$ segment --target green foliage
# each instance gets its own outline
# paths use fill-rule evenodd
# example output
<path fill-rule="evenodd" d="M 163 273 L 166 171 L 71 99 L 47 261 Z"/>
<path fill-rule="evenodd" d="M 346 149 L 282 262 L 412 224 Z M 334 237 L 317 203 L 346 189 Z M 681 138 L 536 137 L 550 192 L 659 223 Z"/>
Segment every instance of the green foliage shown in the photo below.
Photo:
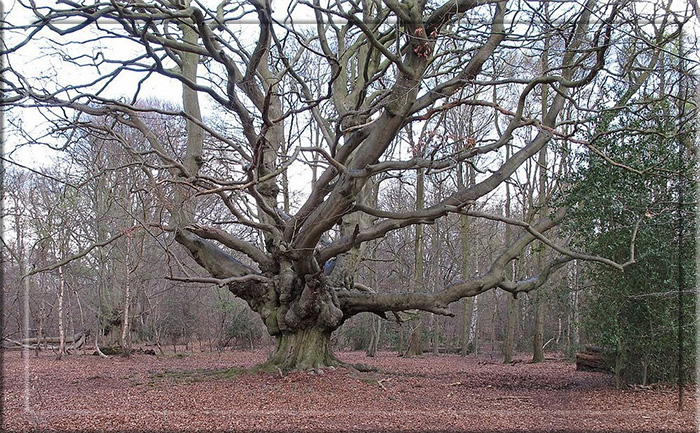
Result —
<path fill-rule="evenodd" d="M 583 332 L 588 340 L 619 351 L 619 377 L 626 382 L 658 381 L 673 382 L 678 376 L 678 284 L 686 291 L 695 287 L 695 218 L 694 205 L 696 193 L 692 178 L 692 148 L 683 142 L 684 134 L 677 131 L 674 108 L 662 102 L 634 112 L 620 112 L 600 120 L 600 125 L 608 130 L 620 129 L 625 132 L 609 134 L 594 144 L 612 160 L 634 170 L 618 167 L 591 152 L 583 155 L 575 173 L 569 180 L 572 188 L 563 200 L 572 210 L 566 231 L 575 236 L 581 248 L 622 263 L 630 259 L 630 243 L 636 229 L 636 263 L 621 272 L 611 267 L 598 264 L 587 266 L 585 276 L 591 292 L 584 305 Z M 686 294 L 683 309 L 684 348 L 683 352 L 685 375 L 694 367 L 694 298 Z M 683 280 L 679 284 L 679 271 Z"/>

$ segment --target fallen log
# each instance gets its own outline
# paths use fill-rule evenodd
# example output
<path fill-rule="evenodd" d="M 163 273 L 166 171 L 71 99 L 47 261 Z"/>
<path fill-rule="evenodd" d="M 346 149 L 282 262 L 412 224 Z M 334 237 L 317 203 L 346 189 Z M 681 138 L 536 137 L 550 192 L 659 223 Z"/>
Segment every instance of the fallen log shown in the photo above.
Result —
<path fill-rule="evenodd" d="M 124 350 L 118 346 L 112 347 L 102 347 L 99 353 L 97 350 L 92 353 L 92 355 L 100 355 L 106 357 L 117 355 L 124 355 Z M 128 354 L 138 354 L 151 355 L 155 356 L 156 354 L 155 350 L 151 349 L 146 349 L 139 348 L 135 349 L 130 349 Z"/>
<path fill-rule="evenodd" d="M 578 352 L 576 355 L 576 369 L 579 371 L 594 371 L 614 374 L 614 369 L 616 361 L 616 352 L 611 351 L 596 347 L 592 347 L 590 351 L 588 346 L 584 352 Z"/>
<path fill-rule="evenodd" d="M 60 340 L 59 337 L 41 337 L 41 340 L 37 337 L 30 338 L 26 338 L 21 340 L 21 344 L 25 345 L 48 344 L 59 344 Z M 70 344 L 78 341 L 84 338 L 90 334 L 90 330 L 78 333 L 72 336 L 67 336 L 63 339 L 65 344 Z"/>
<path fill-rule="evenodd" d="M 58 337 L 44 337 L 40 338 L 35 337 L 31 338 L 26 338 L 18 341 L 6 338 L 4 340 L 11 343 L 16 347 L 21 348 L 36 349 L 38 345 L 39 349 L 47 348 L 45 349 L 55 350 L 59 349 L 59 343 L 60 341 Z M 90 331 L 86 331 L 64 338 L 64 346 L 65 350 L 73 350 L 78 349 L 83 346 Z"/>

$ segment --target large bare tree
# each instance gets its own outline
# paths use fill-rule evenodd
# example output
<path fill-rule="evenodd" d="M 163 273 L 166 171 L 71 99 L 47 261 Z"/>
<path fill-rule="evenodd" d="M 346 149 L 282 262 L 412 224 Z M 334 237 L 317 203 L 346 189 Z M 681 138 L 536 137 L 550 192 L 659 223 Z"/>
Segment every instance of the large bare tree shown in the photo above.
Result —
<path fill-rule="evenodd" d="M 616 97 L 621 89 L 633 96 L 657 57 L 693 13 L 650 2 L 644 9 L 632 1 L 592 0 L 551 3 L 545 15 L 541 2 L 518 0 L 306 0 L 274 5 L 265 0 L 209 2 L 196 0 L 64 0 L 57 2 L 18 2 L 0 24 L 5 33 L 2 102 L 16 137 L 64 150 L 94 134 L 122 145 L 147 179 L 141 188 L 159 199 L 165 212 L 137 226 L 183 246 L 208 275 L 196 272 L 186 263 L 175 263 L 170 278 L 226 286 L 258 313 L 279 344 L 269 362 L 284 369 L 320 367 L 339 364 L 330 349 L 330 334 L 352 315 L 421 310 L 450 316 L 449 304 L 497 288 L 516 294 L 538 288 L 553 272 L 574 258 L 596 260 L 621 269 L 634 261 L 633 252 L 625 264 L 574 251 L 545 237 L 566 216 L 566 208 L 550 208 L 531 223 L 474 210 L 473 203 L 501 193 L 500 186 L 551 142 L 567 141 L 595 150 L 590 134 L 603 111 L 635 100 Z M 497 220 L 524 228 L 503 247 L 490 266 L 453 285 L 430 290 L 383 293 L 353 281 L 363 244 L 409 226 L 432 223 L 450 213 Z M 481 161 L 475 182 L 456 185 L 441 200 L 401 211 L 364 200 L 380 182 L 410 181 L 417 171 L 450 170 L 477 157 Z M 498 111 L 500 126 L 477 138 L 439 134 L 445 113 L 465 105 L 483 119 Z M 507 265 L 535 240 L 553 251 L 535 273 L 512 281 Z M 407 148 L 406 131 L 432 131 L 430 146 L 419 153 Z M 180 118 L 185 131 L 154 126 L 154 118 Z M 541 57 L 545 48 L 548 60 L 544 71 L 519 65 Z M 149 88 L 179 108 L 167 109 L 147 97 Z M 96 245 L 85 245 L 55 266 L 79 257 Z M 565 109 L 578 114 L 566 116 L 566 134 L 560 122 Z M 29 125 L 38 116 L 42 124 Z"/>

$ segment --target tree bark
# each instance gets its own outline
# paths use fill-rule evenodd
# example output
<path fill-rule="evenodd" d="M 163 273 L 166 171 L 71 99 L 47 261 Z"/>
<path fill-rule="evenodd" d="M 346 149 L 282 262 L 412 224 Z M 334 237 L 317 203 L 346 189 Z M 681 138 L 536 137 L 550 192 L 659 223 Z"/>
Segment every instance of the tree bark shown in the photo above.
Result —
<path fill-rule="evenodd" d="M 414 244 L 415 263 L 414 280 L 414 292 L 419 293 L 423 290 L 424 278 L 424 251 L 423 226 L 419 223 L 416 227 L 416 234 Z M 423 344 L 424 314 L 419 312 L 417 325 L 413 328 L 410 338 L 409 346 L 405 354 L 406 357 L 423 356 Z M 420 211 L 424 208 L 425 196 L 425 170 L 421 168 L 417 170 L 416 195 L 416 210 Z"/>
<path fill-rule="evenodd" d="M 468 280 L 470 269 L 470 224 L 469 217 L 465 215 L 460 215 L 460 231 L 462 250 L 462 256 L 461 277 L 463 281 Z M 472 351 L 470 336 L 471 313 L 473 309 L 474 297 L 468 297 L 463 300 L 462 305 L 463 309 L 462 330 L 461 346 L 460 355 L 465 356 Z M 457 181 L 459 185 L 469 186 L 471 177 L 468 174 L 465 176 L 463 164 L 459 164 L 457 172 Z"/>
<path fill-rule="evenodd" d="M 126 244 L 125 266 L 125 271 L 123 310 L 122 321 L 121 336 L 120 340 L 122 352 L 124 356 L 129 356 L 130 352 L 130 340 L 129 336 L 130 330 L 130 315 L 131 293 L 130 280 L 129 276 L 130 272 L 130 268 L 129 264 L 131 244 L 131 235 L 127 235 Z"/>
<path fill-rule="evenodd" d="M 472 352 L 471 346 L 470 335 L 469 330 L 470 332 L 471 313 L 473 308 L 474 298 L 470 297 L 463 300 L 462 305 L 463 309 L 462 332 L 462 343 L 460 353 L 461 356 L 465 356 Z"/>
<path fill-rule="evenodd" d="M 470 317 L 468 337 L 468 343 L 470 347 L 470 352 L 477 354 L 478 348 L 476 333 L 477 329 L 478 309 L 478 305 L 479 295 L 473 297 L 472 309 Z"/>
<path fill-rule="evenodd" d="M 478 313 L 478 295 L 475 295 L 470 301 L 471 310 L 469 313 L 469 322 L 467 334 L 466 345 L 467 353 L 477 353 L 477 348 L 476 333 Z M 475 256 L 470 269 L 470 259 L 473 254 L 470 247 L 468 219 L 467 221 L 467 231 L 463 232 L 463 240 L 466 244 L 465 251 L 464 266 L 463 270 L 465 277 L 469 275 L 469 271 L 478 274 L 479 268 L 478 260 Z M 469 176 L 469 185 L 472 186 L 476 184 L 476 172 L 473 166 L 470 166 L 468 170 Z"/>
<path fill-rule="evenodd" d="M 574 289 L 571 295 L 572 309 L 572 343 L 574 350 L 577 350 L 580 345 L 580 319 L 579 296 L 579 264 L 577 260 L 573 262 L 574 274 Z"/>
<path fill-rule="evenodd" d="M 544 299 L 543 292 L 544 288 L 540 288 L 535 294 L 535 309 L 533 345 L 533 362 L 542 362 L 544 359 L 544 342 L 543 338 L 544 328 Z M 547 145 L 545 144 L 539 152 L 538 159 L 539 176 L 538 201 L 540 208 L 540 215 L 546 215 L 547 211 L 546 202 L 547 188 Z M 548 53 L 549 45 L 549 37 L 547 36 L 544 41 L 544 47 L 541 58 L 541 65 L 543 73 L 549 69 Z M 547 85 L 542 85 L 542 120 L 547 116 L 547 106 L 548 89 Z M 537 253 L 537 267 L 542 270 L 545 265 L 544 244 L 540 243 Z M 544 3 L 545 16 L 548 16 L 548 4 Z"/>
<path fill-rule="evenodd" d="M 38 340 L 38 344 L 36 345 L 35 356 L 38 357 L 39 353 L 44 330 L 44 316 L 45 312 L 44 297 L 44 286 L 43 281 L 40 284 L 41 290 L 40 288 L 39 306 L 40 304 L 39 311 L 39 323 L 37 335 Z"/>
<path fill-rule="evenodd" d="M 377 316 L 373 315 L 370 319 L 371 333 L 371 340 L 368 348 L 366 354 L 369 357 L 375 357 L 378 350 L 378 346 L 381 333 L 381 319 Z"/>
<path fill-rule="evenodd" d="M 419 312 L 415 320 L 418 321 L 417 322 L 415 327 L 411 328 L 411 332 L 409 338 L 408 347 L 404 355 L 406 357 L 421 356 L 423 353 L 423 314 Z"/>
<path fill-rule="evenodd" d="M 439 321 L 439 317 L 432 313 L 431 317 L 433 321 L 432 336 L 432 355 L 439 355 L 439 340 L 440 334 Z"/>
<path fill-rule="evenodd" d="M 518 313 L 517 298 L 509 294 L 507 296 L 507 316 L 506 333 L 503 352 L 504 358 L 504 363 L 511 363 L 512 361 L 515 336 L 515 330 L 517 322 L 517 311 Z"/>
<path fill-rule="evenodd" d="M 58 336 L 59 342 L 57 359 L 61 359 L 65 351 L 65 333 L 63 316 L 64 314 L 64 310 L 63 306 L 65 289 L 65 284 L 62 267 L 58 267 L 59 281 L 58 304 L 57 308 L 58 330 Z"/>
<path fill-rule="evenodd" d="M 583 352 L 576 353 L 575 361 L 577 370 L 582 371 L 596 371 L 613 374 L 616 364 L 617 356 L 615 352 L 592 346 L 587 346 Z"/>
<path fill-rule="evenodd" d="M 535 294 L 535 311 L 533 345 L 533 355 L 532 362 L 540 362 L 544 361 L 543 336 L 543 331 L 544 301 L 541 290 L 538 290 Z"/>
<path fill-rule="evenodd" d="M 515 332 L 517 321 L 517 311 L 518 313 L 517 297 L 507 293 L 507 321 L 503 349 L 504 363 L 512 363 L 513 351 L 515 337 Z M 504 213 L 507 219 L 511 217 L 511 201 L 510 186 L 507 182 L 505 185 L 505 193 L 506 197 Z M 505 242 L 507 246 L 511 241 L 512 229 L 510 225 L 506 223 L 505 232 Z M 516 281 L 515 268 L 515 263 L 509 263 L 512 281 Z M 506 159 L 510 157 L 510 145 L 506 145 Z"/>
<path fill-rule="evenodd" d="M 371 338 L 366 354 L 369 357 L 373 357 L 377 354 L 379 342 L 381 334 L 381 319 L 379 316 L 372 314 L 370 318 Z M 378 278 L 376 272 L 372 271 L 370 273 L 369 280 L 371 287 L 376 287 Z M 374 205 L 376 205 L 378 196 L 378 184 L 373 198 Z M 371 249 L 370 258 L 374 260 L 376 249 Z"/>
<path fill-rule="evenodd" d="M 278 368 L 283 371 L 298 370 L 316 370 L 321 368 L 338 366 L 342 363 L 332 354 L 330 339 L 331 335 L 331 331 L 314 327 L 291 333 L 283 333 L 277 337 L 277 342 L 276 349 L 263 366 Z"/>

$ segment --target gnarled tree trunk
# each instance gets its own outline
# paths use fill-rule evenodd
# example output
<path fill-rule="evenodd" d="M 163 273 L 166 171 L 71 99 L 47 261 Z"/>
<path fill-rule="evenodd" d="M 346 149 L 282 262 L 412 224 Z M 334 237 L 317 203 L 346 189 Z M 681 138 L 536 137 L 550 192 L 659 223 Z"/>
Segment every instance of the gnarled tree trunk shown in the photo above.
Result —
<path fill-rule="evenodd" d="M 302 329 L 292 333 L 283 333 L 277 337 L 277 345 L 275 350 L 266 363 L 268 365 L 277 367 L 284 371 L 299 369 L 304 370 L 315 369 L 339 365 L 340 363 L 337 358 L 333 355 L 331 348 L 330 337 L 332 331 L 315 327 Z"/>

